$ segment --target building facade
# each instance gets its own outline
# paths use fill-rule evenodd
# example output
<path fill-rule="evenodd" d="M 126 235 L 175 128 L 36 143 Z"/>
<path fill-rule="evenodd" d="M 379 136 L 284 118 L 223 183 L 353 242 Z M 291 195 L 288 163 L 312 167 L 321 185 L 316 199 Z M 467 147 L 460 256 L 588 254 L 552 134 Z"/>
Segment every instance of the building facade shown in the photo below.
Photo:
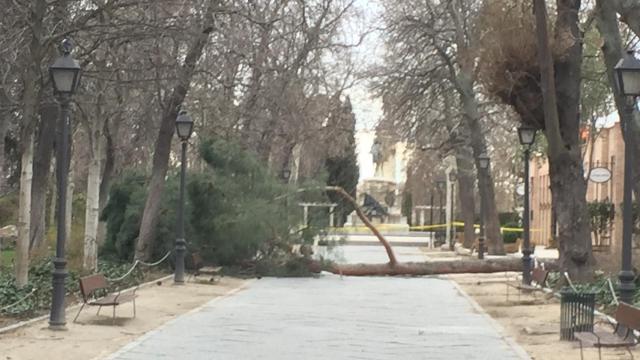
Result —
<path fill-rule="evenodd" d="M 612 121 L 596 129 L 594 134 L 585 129 L 581 135 L 584 144 L 582 149 L 584 162 L 583 166 L 587 180 L 587 203 L 611 203 L 611 208 L 615 211 L 613 219 L 604 231 L 592 233 L 592 241 L 594 252 L 609 254 L 619 253 L 622 235 L 622 221 L 621 206 L 623 198 L 624 146 L 620 123 Z M 554 235 L 556 227 L 552 206 L 549 171 L 549 165 L 545 156 L 539 155 L 532 157 L 530 165 L 531 211 L 530 215 L 532 243 L 546 247 L 555 245 Z M 607 171 L 595 168 L 604 168 L 610 171 L 610 178 L 605 182 Z M 588 176 L 593 170 L 595 181 Z M 602 176 L 595 178 L 596 172 Z"/>

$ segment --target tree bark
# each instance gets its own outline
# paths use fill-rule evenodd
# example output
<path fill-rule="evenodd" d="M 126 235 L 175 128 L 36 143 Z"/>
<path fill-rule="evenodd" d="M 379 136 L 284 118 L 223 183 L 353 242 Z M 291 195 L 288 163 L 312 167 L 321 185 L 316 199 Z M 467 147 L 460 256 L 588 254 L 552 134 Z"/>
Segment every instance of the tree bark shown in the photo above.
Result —
<path fill-rule="evenodd" d="M 485 229 L 487 250 L 490 255 L 501 255 L 505 253 L 495 198 L 494 184 L 490 169 L 481 169 L 478 159 L 487 149 L 485 136 L 480 122 L 481 116 L 478 110 L 478 104 L 474 88 L 475 66 L 475 56 L 470 44 L 474 40 L 469 37 L 469 31 L 464 12 L 470 10 L 463 8 L 465 2 L 448 2 L 447 4 L 454 27 L 457 50 L 456 60 L 459 64 L 459 71 L 449 64 L 450 70 L 454 75 L 453 81 L 458 92 L 463 106 L 463 116 L 470 135 L 470 143 L 473 153 L 481 201 L 484 205 Z"/>
<path fill-rule="evenodd" d="M 55 127 L 59 113 L 57 104 L 53 103 L 46 103 L 41 105 L 39 126 L 37 133 L 37 138 L 34 150 L 33 176 L 31 196 L 31 210 L 30 249 L 35 249 L 43 244 L 46 234 L 46 205 L 48 185 L 50 178 L 51 163 L 54 145 L 54 139 Z"/>
<path fill-rule="evenodd" d="M 568 272 L 571 278 L 577 281 L 587 281 L 593 276 L 593 261 L 591 245 L 590 227 L 586 203 L 586 182 L 583 175 L 582 159 L 578 135 L 579 131 L 578 113 L 580 94 L 582 47 L 578 15 L 580 0 L 557 0 L 556 40 L 566 43 L 568 39 L 575 39 L 563 57 L 554 63 L 551 54 L 547 29 L 547 14 L 544 0 L 534 0 L 534 6 L 536 22 L 536 35 L 538 47 L 538 58 L 541 74 L 541 89 L 543 94 L 545 133 L 547 138 L 552 197 L 556 209 L 559 228 L 558 241 L 560 257 L 559 263 L 562 270 Z"/>
<path fill-rule="evenodd" d="M 16 243 L 15 257 L 16 284 L 20 287 L 25 286 L 28 281 L 29 255 L 30 233 L 31 207 L 31 195 L 33 168 L 33 136 L 30 132 L 21 137 L 24 144 L 21 159 L 21 168 L 19 200 L 18 227 L 17 225 L 18 235 Z"/>
<path fill-rule="evenodd" d="M 480 115 L 478 111 L 478 107 L 473 88 L 473 83 L 467 74 L 461 73 L 458 80 L 461 93 L 461 99 L 464 111 L 464 117 L 470 133 L 470 142 L 475 162 L 475 166 L 478 178 L 478 187 L 481 200 L 484 204 L 484 210 L 486 241 L 488 253 L 492 255 L 502 255 L 505 253 L 503 240 L 501 234 L 497 207 L 495 200 L 495 190 L 490 168 L 484 170 L 480 167 L 478 159 L 486 150 L 486 142 L 480 121 Z"/>
<path fill-rule="evenodd" d="M 9 127 L 10 121 L 9 117 L 11 113 L 7 112 L 0 112 L 0 195 L 2 195 L 6 192 L 7 184 L 7 173 L 5 167 L 5 161 L 6 157 L 5 150 L 5 138 Z M 0 106 L 3 106 L 1 101 Z"/>
<path fill-rule="evenodd" d="M 638 117 L 638 110 L 634 107 L 630 107 L 625 97 L 620 94 L 616 85 L 617 81 L 615 77 L 614 68 L 618 61 L 622 58 L 624 50 L 619 28 L 614 2 L 601 0 L 596 0 L 596 25 L 603 40 L 601 48 L 603 55 L 610 87 L 614 96 L 614 99 L 622 124 L 635 124 L 634 117 Z M 640 199 L 640 156 L 634 159 L 634 191 L 636 199 Z M 633 152 L 637 154 L 640 153 L 640 132 L 637 126 L 631 126 L 631 134 L 634 138 L 633 144 L 635 147 Z M 621 126 L 622 132 L 626 131 L 626 128 Z M 633 110 L 633 115 L 629 110 Z"/>
<path fill-rule="evenodd" d="M 84 247 L 83 258 L 83 269 L 90 271 L 97 271 L 97 252 L 98 248 L 97 239 L 100 208 L 100 190 L 102 167 L 104 156 L 104 137 L 102 132 L 104 125 L 104 121 L 97 120 L 95 124 L 90 125 L 90 148 L 91 146 L 90 160 L 88 168 L 85 217 Z"/>
<path fill-rule="evenodd" d="M 474 186 L 474 179 L 473 164 L 470 157 L 471 154 L 466 154 L 462 155 L 459 151 L 456 158 L 458 173 L 458 189 L 459 201 L 463 222 L 464 220 L 464 235 L 463 246 L 466 248 L 471 248 L 475 241 L 475 211 Z"/>
<path fill-rule="evenodd" d="M 165 178 L 168 168 L 168 163 L 174 131 L 174 124 L 178 113 L 178 109 L 183 102 L 189 89 L 198 59 L 201 57 L 204 48 L 209 39 L 209 35 L 213 29 L 209 22 L 212 18 L 214 7 L 218 6 L 219 1 L 213 1 L 208 4 L 204 17 L 204 24 L 203 29 L 190 46 L 179 74 L 178 80 L 164 107 L 164 111 L 161 121 L 159 133 L 156 141 L 152 164 L 152 173 L 147 197 L 140 227 L 139 235 L 135 251 L 135 259 L 148 260 L 152 254 L 152 245 L 158 220 L 161 201 L 164 190 Z"/>
<path fill-rule="evenodd" d="M 328 191 L 335 191 L 343 197 L 348 201 L 352 203 L 357 214 L 361 221 L 371 230 L 381 243 L 384 247 L 388 255 L 389 261 L 388 265 L 391 267 L 395 266 L 397 264 L 397 260 L 391 246 L 381 233 L 373 225 L 362 211 L 362 210 L 353 197 L 346 192 L 343 188 L 336 186 L 327 186 L 325 189 Z"/>
<path fill-rule="evenodd" d="M 387 264 L 337 264 L 332 266 L 328 270 L 333 273 L 348 276 L 383 276 L 404 275 L 419 276 L 443 274 L 466 273 L 488 273 L 512 271 L 522 271 L 522 259 L 513 257 L 480 260 L 474 259 L 439 261 L 419 263 L 399 263 L 394 266 Z M 544 259 L 545 269 L 552 269 L 556 267 L 556 259 Z"/>

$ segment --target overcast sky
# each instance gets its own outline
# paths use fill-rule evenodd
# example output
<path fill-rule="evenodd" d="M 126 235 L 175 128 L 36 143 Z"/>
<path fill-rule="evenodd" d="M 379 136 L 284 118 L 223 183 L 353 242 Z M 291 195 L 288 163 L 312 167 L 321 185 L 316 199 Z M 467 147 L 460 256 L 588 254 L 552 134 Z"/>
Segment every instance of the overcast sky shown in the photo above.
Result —
<path fill-rule="evenodd" d="M 380 99 L 371 97 L 365 81 L 359 83 L 354 87 L 348 90 L 352 103 L 353 110 L 356 116 L 357 121 L 356 125 L 357 129 L 356 140 L 361 181 L 374 176 L 374 167 L 370 151 L 375 135 L 372 131 L 382 115 L 382 104 Z M 377 0 L 356 0 L 355 5 L 362 16 L 362 21 L 355 21 L 345 27 L 345 36 L 353 42 L 357 41 L 359 34 L 366 30 L 379 26 L 379 19 L 381 8 Z M 355 59 L 361 64 L 363 69 L 368 65 L 381 62 L 384 51 L 384 47 L 377 31 L 368 34 L 363 43 L 355 52 Z"/>

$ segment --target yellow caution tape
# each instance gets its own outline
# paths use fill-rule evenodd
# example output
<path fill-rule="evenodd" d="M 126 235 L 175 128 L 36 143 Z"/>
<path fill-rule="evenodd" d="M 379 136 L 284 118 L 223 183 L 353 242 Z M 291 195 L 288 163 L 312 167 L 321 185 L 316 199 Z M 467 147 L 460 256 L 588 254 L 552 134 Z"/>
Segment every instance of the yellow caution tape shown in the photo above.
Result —
<path fill-rule="evenodd" d="M 439 224 L 416 226 L 409 227 L 409 230 L 417 231 L 432 230 L 446 228 L 450 225 L 448 222 L 444 224 Z M 384 231 L 385 230 L 391 230 L 395 229 L 399 230 L 406 229 L 406 225 L 394 224 L 375 224 L 376 229 Z M 346 226 L 344 227 L 333 227 L 329 229 L 333 230 L 344 231 L 348 232 L 365 230 L 366 231 L 371 230 L 365 226 Z M 501 232 L 521 232 L 525 231 L 521 228 L 509 227 L 501 227 Z M 452 222 L 453 226 L 460 227 L 464 227 L 464 222 Z M 474 228 L 478 228 L 481 226 L 478 224 L 474 224 Z M 540 229 L 531 229 L 532 232 L 536 232 Z"/>

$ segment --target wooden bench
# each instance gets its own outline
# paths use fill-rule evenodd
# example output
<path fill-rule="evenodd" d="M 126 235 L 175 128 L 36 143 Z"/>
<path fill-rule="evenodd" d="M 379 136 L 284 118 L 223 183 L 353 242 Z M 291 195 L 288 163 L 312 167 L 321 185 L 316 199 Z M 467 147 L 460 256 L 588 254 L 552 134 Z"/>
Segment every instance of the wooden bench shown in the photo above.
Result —
<path fill-rule="evenodd" d="M 204 260 L 199 253 L 192 253 L 191 258 L 193 269 L 192 277 L 196 278 L 198 276 L 203 275 L 210 276 L 209 282 L 215 282 L 215 276 L 220 274 L 222 268 L 220 267 L 205 266 Z"/>
<path fill-rule="evenodd" d="M 136 317 L 136 311 L 135 302 L 137 287 L 132 291 L 125 293 L 119 291 L 116 293 L 109 293 L 109 285 L 106 278 L 103 274 L 96 274 L 94 275 L 84 277 L 79 280 L 81 295 L 82 293 L 83 303 L 73 321 L 75 323 L 78 317 L 85 306 L 99 306 L 98 311 L 96 315 L 99 315 L 100 311 L 103 306 L 113 306 L 113 320 L 115 323 L 116 311 L 116 307 L 121 304 L 128 302 L 133 302 L 133 317 Z"/>
<path fill-rule="evenodd" d="M 616 322 L 615 326 L 609 322 L 604 322 L 613 327 L 613 331 L 602 331 L 584 332 L 576 332 L 573 337 L 580 342 L 580 349 L 581 359 L 584 359 L 583 354 L 583 348 L 584 344 L 597 347 L 598 349 L 599 358 L 602 359 L 601 349 L 604 347 L 625 347 L 633 359 L 633 355 L 629 347 L 636 345 L 638 340 L 633 330 L 640 330 L 640 308 L 624 303 L 620 303 L 615 311 L 614 318 Z"/>
<path fill-rule="evenodd" d="M 518 295 L 520 300 L 521 291 L 528 291 L 530 292 L 541 291 L 545 288 L 547 279 L 550 271 L 544 269 L 540 267 L 534 267 L 531 273 L 532 285 L 526 285 L 519 282 L 511 282 L 507 280 L 505 283 L 506 285 L 506 298 L 509 302 L 509 288 L 514 288 L 518 290 Z"/>

